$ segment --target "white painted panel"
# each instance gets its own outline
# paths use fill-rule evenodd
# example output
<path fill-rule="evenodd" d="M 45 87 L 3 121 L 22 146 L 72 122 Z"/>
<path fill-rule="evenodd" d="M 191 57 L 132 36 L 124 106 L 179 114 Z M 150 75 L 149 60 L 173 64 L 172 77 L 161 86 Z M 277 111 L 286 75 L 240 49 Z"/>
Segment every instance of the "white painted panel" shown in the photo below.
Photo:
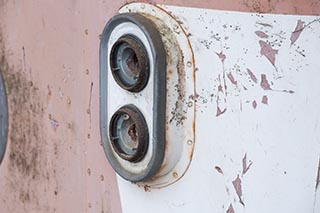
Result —
<path fill-rule="evenodd" d="M 236 212 L 259 213 L 282 212 L 298 213 L 305 212 L 320 213 L 320 190 L 317 186 L 320 158 L 320 128 L 319 124 L 320 114 L 320 17 L 245 13 L 165 6 L 161 6 L 181 22 L 186 31 L 191 34 L 189 38 L 194 52 L 196 71 L 196 141 L 192 164 L 182 179 L 173 185 L 162 189 L 155 189 L 148 192 L 119 178 L 119 185 L 123 212 Z"/>

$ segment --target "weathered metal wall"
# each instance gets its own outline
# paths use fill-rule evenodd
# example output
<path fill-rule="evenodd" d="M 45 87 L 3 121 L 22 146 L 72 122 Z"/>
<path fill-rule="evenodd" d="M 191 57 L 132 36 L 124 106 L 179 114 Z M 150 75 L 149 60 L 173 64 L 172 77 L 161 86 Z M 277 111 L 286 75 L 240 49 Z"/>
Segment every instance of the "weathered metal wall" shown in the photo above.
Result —
<path fill-rule="evenodd" d="M 51 0 L 43 1 L 34 0 L 30 1 L 0 0 L 0 64 L 3 74 L 8 95 L 9 119 L 9 132 L 6 153 L 0 167 L 0 204 L 1 212 L 121 212 L 118 188 L 114 172 L 107 162 L 100 143 L 98 99 L 99 77 L 99 37 L 106 22 L 118 12 L 119 7 L 127 2 L 106 0 L 96 1 L 55 1 Z M 320 15 L 320 4 L 318 0 L 307 1 L 301 0 L 291 1 L 277 0 L 267 1 L 223 1 L 163 0 L 156 3 L 248 12 L 261 12 L 287 14 L 312 15 Z M 216 171 L 221 172 L 221 165 L 217 164 Z"/>

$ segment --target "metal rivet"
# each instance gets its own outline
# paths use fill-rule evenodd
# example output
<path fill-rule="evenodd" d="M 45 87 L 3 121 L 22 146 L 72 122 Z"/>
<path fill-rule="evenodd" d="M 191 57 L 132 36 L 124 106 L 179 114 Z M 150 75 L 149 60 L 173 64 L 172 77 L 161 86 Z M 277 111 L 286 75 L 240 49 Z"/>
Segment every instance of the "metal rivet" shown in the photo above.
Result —
<path fill-rule="evenodd" d="M 193 143 L 193 141 L 192 140 L 188 140 L 187 143 L 188 145 L 192 145 Z"/>
<path fill-rule="evenodd" d="M 143 4 L 141 4 L 141 9 L 145 9 L 145 5 Z"/>
<path fill-rule="evenodd" d="M 191 67 L 192 66 L 192 62 L 188 61 L 187 64 L 188 67 Z"/>
<path fill-rule="evenodd" d="M 173 176 L 174 178 L 178 178 L 178 173 L 177 172 L 173 172 Z"/>

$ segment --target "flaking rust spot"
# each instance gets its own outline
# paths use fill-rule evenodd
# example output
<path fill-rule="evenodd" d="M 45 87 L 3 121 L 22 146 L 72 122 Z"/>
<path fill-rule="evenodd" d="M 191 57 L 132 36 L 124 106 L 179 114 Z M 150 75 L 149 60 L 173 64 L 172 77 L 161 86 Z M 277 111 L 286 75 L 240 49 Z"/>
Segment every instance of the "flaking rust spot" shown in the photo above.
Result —
<path fill-rule="evenodd" d="M 230 204 L 228 210 L 227 209 L 226 213 L 235 213 L 234 209 L 232 204 Z"/>
<path fill-rule="evenodd" d="M 241 178 L 240 180 L 239 175 L 237 175 L 237 178 L 233 181 L 232 182 L 233 185 L 237 195 L 238 195 L 239 201 L 243 206 L 245 206 L 243 201 L 242 198 L 242 191 Z"/>
<path fill-rule="evenodd" d="M 271 90 L 270 84 L 269 83 L 265 74 L 261 74 L 261 80 L 260 85 L 262 89 L 267 90 Z"/>
<path fill-rule="evenodd" d="M 300 20 L 299 21 L 298 19 L 297 24 L 294 31 L 292 33 L 290 38 L 291 44 L 292 46 L 295 43 L 300 36 L 300 35 L 302 32 L 303 31 L 305 22 Z"/>
<path fill-rule="evenodd" d="M 273 49 L 270 44 L 269 44 L 264 41 L 260 40 L 259 42 L 261 50 L 260 48 L 260 52 L 262 56 L 263 55 L 270 61 L 273 66 L 275 66 L 275 62 L 276 58 L 275 57 L 278 52 L 278 50 Z"/>

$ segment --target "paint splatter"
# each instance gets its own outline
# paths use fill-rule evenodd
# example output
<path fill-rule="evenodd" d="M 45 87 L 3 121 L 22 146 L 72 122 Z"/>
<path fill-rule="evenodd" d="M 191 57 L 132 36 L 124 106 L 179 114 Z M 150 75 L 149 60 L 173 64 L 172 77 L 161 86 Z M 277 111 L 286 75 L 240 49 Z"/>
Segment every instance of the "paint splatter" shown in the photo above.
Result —
<path fill-rule="evenodd" d="M 227 75 L 228 78 L 232 84 L 237 85 L 237 82 L 234 78 L 231 72 L 230 71 Z"/>
<path fill-rule="evenodd" d="M 268 103 L 268 98 L 265 94 L 262 98 L 261 104 L 262 103 L 267 105 Z"/>
<path fill-rule="evenodd" d="M 298 19 L 297 24 L 294 31 L 292 33 L 290 38 L 291 44 L 292 45 L 296 42 L 302 32 L 303 31 L 305 22 L 304 22 L 300 20 L 299 21 Z"/>
<path fill-rule="evenodd" d="M 320 183 L 320 158 L 319 156 L 319 161 L 318 166 L 317 173 L 316 184 L 315 189 L 316 191 Z"/>
<path fill-rule="evenodd" d="M 255 100 L 252 102 L 252 106 L 255 110 L 257 106 L 257 105 L 256 101 Z"/>
<path fill-rule="evenodd" d="M 237 175 L 237 178 L 233 181 L 232 182 L 232 183 L 237 194 L 239 199 L 239 201 L 244 207 L 244 201 L 243 203 L 241 196 L 242 198 L 242 193 L 241 178 L 240 180 L 239 175 Z"/>
<path fill-rule="evenodd" d="M 242 164 L 243 170 L 242 171 L 242 175 L 246 174 L 246 173 L 250 168 L 252 164 L 252 162 L 248 163 L 250 164 L 248 166 L 247 159 L 247 153 L 246 153 L 243 158 L 242 160 Z"/>
<path fill-rule="evenodd" d="M 55 132 L 59 126 L 59 122 L 56 120 L 52 118 L 50 118 L 50 122 L 51 126 L 54 130 Z"/>
<path fill-rule="evenodd" d="M 221 174 L 224 174 L 222 169 L 218 166 L 215 166 L 215 170 Z"/>
<path fill-rule="evenodd" d="M 263 38 L 268 38 L 269 36 L 265 33 L 261 31 L 255 31 L 255 33 L 258 37 Z"/>
<path fill-rule="evenodd" d="M 221 61 L 223 63 L 226 58 L 226 55 L 221 52 L 219 53 L 216 52 L 217 55 Z"/>
<path fill-rule="evenodd" d="M 257 83 L 257 79 L 253 72 L 248 68 L 247 67 L 247 72 L 252 80 L 253 81 L 256 83 Z"/>
<path fill-rule="evenodd" d="M 226 213 L 235 213 L 234 209 L 232 204 L 230 204 L 228 210 L 227 209 Z"/>
<path fill-rule="evenodd" d="M 275 64 L 275 56 L 278 52 L 278 50 L 273 49 L 270 44 L 269 44 L 264 41 L 260 40 L 259 42 L 261 50 L 260 51 L 261 55 L 263 55 L 271 62 L 274 67 Z"/>
<path fill-rule="evenodd" d="M 222 111 L 219 106 L 217 106 L 217 110 L 216 117 L 220 116 L 221 115 L 226 112 L 227 109 L 225 107 Z"/>
<path fill-rule="evenodd" d="M 263 88 L 265 90 L 271 90 L 270 84 L 268 82 L 267 78 L 265 74 L 261 74 L 261 80 L 260 84 L 261 88 Z"/>

